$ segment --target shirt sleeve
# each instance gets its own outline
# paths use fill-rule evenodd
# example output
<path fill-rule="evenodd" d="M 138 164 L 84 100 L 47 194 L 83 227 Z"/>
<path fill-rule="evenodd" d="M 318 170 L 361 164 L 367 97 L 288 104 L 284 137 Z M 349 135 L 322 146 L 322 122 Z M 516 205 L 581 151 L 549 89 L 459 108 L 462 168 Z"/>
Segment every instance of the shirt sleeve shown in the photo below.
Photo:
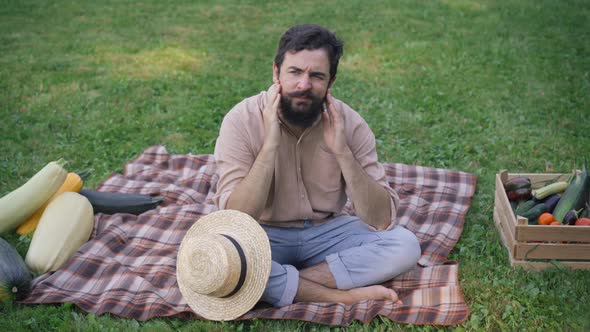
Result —
<path fill-rule="evenodd" d="M 386 230 L 392 229 L 395 225 L 396 215 L 399 204 L 399 194 L 391 187 L 387 181 L 385 170 L 382 164 L 378 162 L 378 157 L 376 149 L 376 141 L 373 133 L 367 124 L 358 113 L 349 108 L 350 112 L 346 112 L 348 118 L 346 120 L 349 132 L 349 144 L 354 156 L 366 173 L 385 189 L 389 195 L 390 199 L 391 219 L 390 224 Z M 343 107 L 348 108 L 344 103 Z"/>
<path fill-rule="evenodd" d="M 217 173 L 219 176 L 216 192 L 213 197 L 213 201 L 220 210 L 225 209 L 230 196 L 232 192 L 242 179 L 246 177 L 251 167 L 255 160 L 255 155 L 248 143 L 247 132 L 243 127 L 243 121 L 240 121 L 240 115 L 237 109 L 238 105 L 224 117 L 220 128 L 220 132 L 215 145 L 214 156 L 216 161 Z"/>

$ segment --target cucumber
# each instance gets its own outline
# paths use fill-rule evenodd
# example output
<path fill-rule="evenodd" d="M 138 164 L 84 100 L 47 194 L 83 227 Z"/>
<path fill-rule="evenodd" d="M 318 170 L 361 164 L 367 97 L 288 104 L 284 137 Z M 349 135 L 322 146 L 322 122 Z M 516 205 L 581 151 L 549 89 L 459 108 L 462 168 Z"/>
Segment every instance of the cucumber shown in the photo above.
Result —
<path fill-rule="evenodd" d="M 585 207 L 585 205 L 589 198 L 590 194 L 590 177 L 588 173 L 588 163 L 586 159 L 584 161 L 584 170 L 573 177 L 566 190 L 561 197 L 553 212 L 555 219 L 560 222 L 563 222 L 565 215 L 572 210 L 579 210 Z"/>
<path fill-rule="evenodd" d="M 527 211 L 526 211 L 519 215 L 528 219 L 528 224 L 531 225 L 537 225 L 538 223 L 538 219 L 541 214 L 547 212 L 547 209 L 544 203 L 539 203 L 532 208 Z"/>
<path fill-rule="evenodd" d="M 527 211 L 528 211 L 538 204 L 541 204 L 539 203 L 538 203 L 533 200 L 529 200 L 524 202 L 523 202 L 516 207 L 515 214 L 517 215 L 521 215 Z"/>
<path fill-rule="evenodd" d="M 137 215 L 157 207 L 164 200 L 161 198 L 155 198 L 148 195 L 140 194 L 115 193 L 109 192 L 101 192 L 93 190 L 83 189 L 79 192 L 88 199 L 93 207 L 94 213 L 102 213 L 106 214 L 125 213 Z"/>

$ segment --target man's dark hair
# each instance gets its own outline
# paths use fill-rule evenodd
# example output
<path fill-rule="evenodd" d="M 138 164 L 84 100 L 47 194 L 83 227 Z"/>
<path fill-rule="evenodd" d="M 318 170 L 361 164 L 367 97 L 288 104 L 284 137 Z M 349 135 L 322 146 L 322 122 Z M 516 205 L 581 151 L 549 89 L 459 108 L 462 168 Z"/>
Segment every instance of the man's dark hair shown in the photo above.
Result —
<path fill-rule="evenodd" d="M 297 52 L 303 50 L 308 50 L 325 49 L 328 53 L 330 64 L 330 79 L 334 78 L 337 72 L 338 63 L 343 51 L 343 42 L 332 32 L 321 26 L 313 24 L 303 24 L 292 27 L 284 33 L 279 42 L 278 50 L 274 61 L 277 66 L 279 71 L 283 61 L 286 52 Z"/>

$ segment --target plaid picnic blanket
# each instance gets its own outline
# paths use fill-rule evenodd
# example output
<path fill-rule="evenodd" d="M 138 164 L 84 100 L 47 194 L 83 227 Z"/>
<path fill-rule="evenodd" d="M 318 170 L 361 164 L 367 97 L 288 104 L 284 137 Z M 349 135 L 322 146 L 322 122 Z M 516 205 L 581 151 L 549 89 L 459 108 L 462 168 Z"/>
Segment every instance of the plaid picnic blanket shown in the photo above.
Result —
<path fill-rule="evenodd" d="M 179 291 L 175 273 L 177 251 L 185 233 L 200 217 L 216 210 L 211 199 L 216 186 L 215 163 L 212 155 L 170 155 L 163 146 L 152 146 L 125 166 L 124 174 L 113 173 L 99 186 L 98 190 L 112 192 L 139 193 L 163 197 L 166 201 L 156 209 L 137 216 L 126 214 L 103 215 L 97 213 L 91 239 L 58 271 L 42 275 L 35 279 L 32 294 L 21 303 L 74 303 L 85 311 L 99 315 L 106 313 L 142 321 L 157 317 L 171 316 L 190 319 L 200 318 L 189 307 Z M 460 237 L 465 217 L 475 190 L 476 177 L 463 172 L 400 164 L 384 164 L 389 181 L 400 194 L 399 222 L 416 233 L 421 243 L 423 253 L 417 268 L 383 284 L 396 290 L 404 304 L 400 306 L 384 300 L 367 300 L 351 305 L 336 303 L 297 303 L 281 308 L 256 307 L 240 318 L 294 319 L 332 325 L 346 325 L 355 319 L 367 323 L 379 314 L 397 322 L 417 324 L 452 325 L 462 323 L 470 314 L 458 283 L 458 264 L 447 261 L 447 256 Z M 348 203 L 345 209 L 352 211 Z"/>

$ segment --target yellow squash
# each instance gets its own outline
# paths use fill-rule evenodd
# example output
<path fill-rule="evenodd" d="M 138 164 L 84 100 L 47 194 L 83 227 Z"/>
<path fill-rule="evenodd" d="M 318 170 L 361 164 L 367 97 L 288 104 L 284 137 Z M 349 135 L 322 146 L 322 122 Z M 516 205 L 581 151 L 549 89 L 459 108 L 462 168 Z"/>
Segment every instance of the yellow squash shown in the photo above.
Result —
<path fill-rule="evenodd" d="M 89 240 L 94 225 L 94 215 L 92 206 L 88 199 L 78 193 L 72 192 L 64 192 L 51 201 L 45 210 L 33 235 L 25 260 L 26 264 L 32 272 L 39 274 L 57 270 L 79 250 L 81 246 Z"/>
<path fill-rule="evenodd" d="M 24 222 L 51 197 L 65 181 L 68 172 L 63 168 L 64 160 L 50 162 L 32 177 L 24 184 L 0 199 L 0 234 L 11 231 Z"/>
<path fill-rule="evenodd" d="M 80 176 L 73 172 L 67 174 L 65 181 L 54 195 L 42 206 L 38 209 L 35 212 L 31 217 L 17 228 L 16 232 L 21 235 L 27 235 L 35 230 L 39 222 L 42 215 L 48 204 L 60 194 L 64 192 L 79 192 L 83 186 L 83 182 Z"/>

